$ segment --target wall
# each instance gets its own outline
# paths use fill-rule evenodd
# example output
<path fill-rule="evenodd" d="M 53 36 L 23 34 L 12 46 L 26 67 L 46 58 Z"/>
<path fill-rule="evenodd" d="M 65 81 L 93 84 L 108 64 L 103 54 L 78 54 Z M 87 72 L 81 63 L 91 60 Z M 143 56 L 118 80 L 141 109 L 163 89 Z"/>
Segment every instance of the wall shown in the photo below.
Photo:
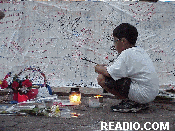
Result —
<path fill-rule="evenodd" d="M 159 78 L 159 84 L 164 85 L 175 84 L 175 63 L 174 59 L 175 51 L 175 7 L 173 2 L 166 3 L 160 2 L 153 3 L 145 2 L 124 2 L 120 1 L 112 2 L 36 2 L 18 2 L 14 3 L 10 2 L 6 3 L 0 3 L 0 9 L 5 12 L 6 15 L 4 19 L 0 20 L 0 79 L 3 79 L 6 74 L 11 70 L 14 74 L 20 72 L 20 70 L 30 66 L 35 68 L 38 67 L 46 74 L 47 79 L 51 85 L 56 87 L 60 86 L 72 86 L 79 85 L 83 87 L 86 86 L 95 88 L 98 87 L 96 79 L 97 75 L 94 71 L 95 64 L 84 61 L 80 58 L 88 57 L 87 58 L 98 63 L 109 63 L 109 60 L 117 57 L 117 53 L 109 49 L 113 45 L 112 38 L 112 32 L 115 27 L 121 23 L 126 22 L 131 24 L 137 27 L 139 34 L 137 45 L 143 47 L 150 56 L 156 68 Z"/>

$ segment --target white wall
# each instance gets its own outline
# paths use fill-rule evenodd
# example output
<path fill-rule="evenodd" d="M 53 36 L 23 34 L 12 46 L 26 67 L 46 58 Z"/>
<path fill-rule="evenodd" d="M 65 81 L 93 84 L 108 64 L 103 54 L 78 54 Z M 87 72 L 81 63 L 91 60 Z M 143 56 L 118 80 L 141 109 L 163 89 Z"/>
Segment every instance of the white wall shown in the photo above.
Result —
<path fill-rule="evenodd" d="M 14 71 L 14 74 L 27 67 L 38 67 L 45 73 L 48 80 L 52 86 L 72 86 L 73 83 L 78 84 L 82 86 L 86 85 L 90 87 L 98 87 L 96 79 L 97 75 L 94 71 L 94 64 L 89 63 L 81 60 L 81 58 L 86 57 L 98 63 L 108 63 L 109 60 L 117 56 L 117 54 L 109 49 L 113 44 L 111 35 L 114 28 L 123 22 L 126 22 L 136 26 L 139 32 L 139 36 L 137 44 L 145 49 L 153 61 L 159 76 L 160 85 L 164 85 L 175 84 L 175 77 L 173 73 L 175 73 L 175 63 L 174 59 L 175 53 L 175 15 L 174 17 L 175 7 L 173 2 L 164 3 L 160 2 L 155 3 L 143 2 L 89 2 L 36 2 L 0 3 L 0 9 L 5 11 L 6 17 L 0 21 L 0 80 L 10 71 Z"/>

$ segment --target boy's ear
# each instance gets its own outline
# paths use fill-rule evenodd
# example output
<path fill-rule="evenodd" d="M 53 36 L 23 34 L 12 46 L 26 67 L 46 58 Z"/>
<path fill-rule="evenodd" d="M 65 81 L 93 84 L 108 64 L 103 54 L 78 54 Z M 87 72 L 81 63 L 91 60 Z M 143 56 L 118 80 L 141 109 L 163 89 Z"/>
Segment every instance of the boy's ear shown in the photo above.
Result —
<path fill-rule="evenodd" d="M 122 38 L 121 41 L 122 43 L 126 43 L 127 42 L 126 38 Z"/>
<path fill-rule="evenodd" d="M 122 38 L 121 41 L 123 44 L 129 44 L 129 42 L 126 38 Z"/>

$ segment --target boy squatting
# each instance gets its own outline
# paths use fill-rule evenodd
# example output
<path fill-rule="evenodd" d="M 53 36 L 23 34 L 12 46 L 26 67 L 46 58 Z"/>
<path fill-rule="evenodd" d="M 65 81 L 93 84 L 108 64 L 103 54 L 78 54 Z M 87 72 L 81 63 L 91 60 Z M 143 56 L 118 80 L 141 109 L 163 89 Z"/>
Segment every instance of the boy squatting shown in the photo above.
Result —
<path fill-rule="evenodd" d="M 149 102 L 153 101 L 158 94 L 159 88 L 159 81 L 152 61 L 144 49 L 140 48 L 142 47 L 135 46 L 137 40 L 138 34 L 138 32 L 136 28 L 128 23 L 122 23 L 113 30 L 114 43 L 115 49 L 119 54 L 118 58 L 116 59 L 112 65 L 108 66 L 103 64 L 97 65 L 95 67 L 95 71 L 99 74 L 97 78 L 98 84 L 104 89 L 108 92 L 111 93 L 121 99 L 122 99 L 121 103 L 118 104 L 111 107 L 112 111 L 127 112 L 136 112 L 140 110 L 145 109 L 149 106 Z"/>

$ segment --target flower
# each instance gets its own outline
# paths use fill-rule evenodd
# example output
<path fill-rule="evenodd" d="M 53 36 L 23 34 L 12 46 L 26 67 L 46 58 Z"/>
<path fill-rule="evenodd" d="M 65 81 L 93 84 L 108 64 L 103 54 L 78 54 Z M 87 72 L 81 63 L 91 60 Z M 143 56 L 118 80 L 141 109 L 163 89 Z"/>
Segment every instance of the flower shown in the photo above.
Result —
<path fill-rule="evenodd" d="M 0 83 L 1 89 L 8 88 L 12 89 L 14 92 L 15 93 L 19 93 L 21 95 L 26 94 L 31 91 L 33 84 L 32 85 L 32 80 L 30 80 L 30 76 L 28 79 L 28 75 L 24 75 L 27 73 L 28 74 L 29 73 L 28 70 L 31 70 L 32 72 L 36 71 L 41 73 L 41 74 L 44 78 L 44 85 L 48 86 L 46 84 L 46 80 L 45 80 L 46 78 L 44 73 L 42 72 L 41 71 L 38 66 L 38 68 L 34 68 L 28 67 L 30 68 L 24 68 L 26 69 L 22 70 L 17 74 L 12 75 L 12 72 L 10 72 L 5 76 L 3 80 L 4 80 L 6 81 L 2 82 L 2 85 L 0 80 Z M 25 71 L 26 73 L 24 73 Z"/>
<path fill-rule="evenodd" d="M 5 80 L 3 80 L 1 86 L 2 90 L 3 89 L 8 87 L 8 82 Z"/>
<path fill-rule="evenodd" d="M 18 86 L 19 88 L 19 83 L 17 81 L 13 81 L 12 86 L 13 89 L 17 90 Z"/>
<path fill-rule="evenodd" d="M 4 80 L 5 80 L 9 77 L 11 76 L 11 72 L 10 72 L 5 76 Z"/>
<path fill-rule="evenodd" d="M 50 110 L 51 110 L 51 114 L 50 112 L 49 115 L 51 117 L 57 117 L 61 115 L 60 112 L 59 106 L 57 105 L 53 105 Z"/>
<path fill-rule="evenodd" d="M 20 80 L 18 75 L 15 74 L 12 81 L 7 80 L 11 77 L 11 73 L 12 72 L 8 73 L 5 77 L 2 82 L 0 82 L 1 89 L 7 88 L 8 87 L 12 89 L 13 91 L 18 92 L 22 95 L 23 94 L 25 94 L 29 92 L 32 87 L 32 83 L 28 78 L 27 80 L 28 76 L 26 76 L 26 79 Z M 10 83 L 9 85 L 7 84 Z"/>
<path fill-rule="evenodd" d="M 29 79 L 26 79 L 26 80 L 22 82 L 22 86 L 28 87 L 32 87 L 32 84 Z"/>

